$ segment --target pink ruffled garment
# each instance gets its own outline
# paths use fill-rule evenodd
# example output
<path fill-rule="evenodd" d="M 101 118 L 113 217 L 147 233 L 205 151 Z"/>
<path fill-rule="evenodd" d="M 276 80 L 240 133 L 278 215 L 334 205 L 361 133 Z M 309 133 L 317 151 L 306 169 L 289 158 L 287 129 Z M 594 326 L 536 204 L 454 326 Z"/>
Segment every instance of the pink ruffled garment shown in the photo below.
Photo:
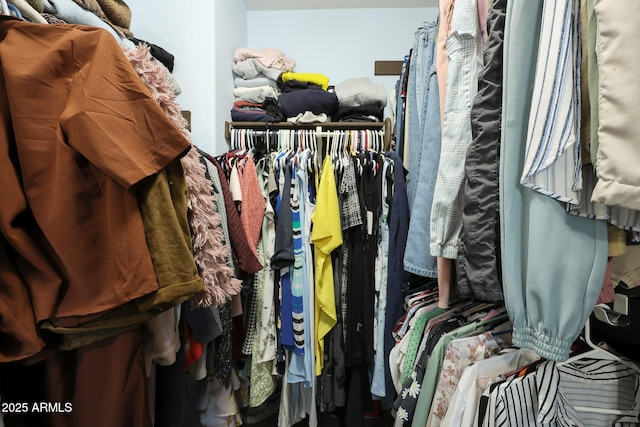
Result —
<path fill-rule="evenodd" d="M 193 247 L 194 259 L 205 285 L 205 292 L 193 297 L 191 302 L 196 306 L 203 307 L 223 304 L 239 293 L 242 285 L 240 280 L 236 278 L 233 269 L 227 265 L 227 251 L 224 245 L 224 236 L 221 226 L 221 218 L 213 199 L 211 182 L 206 178 L 205 166 L 200 162 L 199 155 L 195 149 L 191 149 L 182 159 L 188 188 L 188 215 Z M 166 78 L 165 72 L 156 61 L 149 59 L 149 47 L 143 44 L 132 50 L 125 51 L 126 56 L 161 108 L 187 139 L 191 141 L 191 136 L 187 128 L 187 122 L 183 117 L 170 84 Z"/>

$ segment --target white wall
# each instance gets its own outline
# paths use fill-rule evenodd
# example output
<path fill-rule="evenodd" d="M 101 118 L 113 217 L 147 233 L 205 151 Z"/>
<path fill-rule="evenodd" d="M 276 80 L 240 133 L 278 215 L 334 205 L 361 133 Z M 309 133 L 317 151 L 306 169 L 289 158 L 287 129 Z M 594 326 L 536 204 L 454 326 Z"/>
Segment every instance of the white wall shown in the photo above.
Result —
<path fill-rule="evenodd" d="M 175 56 L 174 75 L 183 89 L 177 100 L 182 108 L 192 111 L 192 136 L 195 144 L 213 154 L 225 151 L 227 146 L 223 133 L 225 120 L 229 120 L 233 99 L 233 83 L 231 71 L 233 53 L 236 48 L 245 46 L 255 49 L 278 47 L 297 61 L 296 71 L 322 73 L 329 77 L 332 85 L 353 77 L 366 77 L 383 84 L 390 92 L 396 84 L 397 76 L 374 76 L 374 64 L 375 60 L 402 60 L 413 44 L 414 32 L 423 22 L 436 20 L 437 8 L 392 8 L 247 11 L 242 0 L 217 0 L 213 1 L 183 0 L 177 8 L 175 1 L 163 0 L 126 0 L 132 11 L 132 30 L 135 36 L 161 46 Z"/>
<path fill-rule="evenodd" d="M 228 145 L 224 137 L 224 122 L 230 120 L 230 111 L 234 103 L 233 89 L 234 85 L 232 69 L 233 57 L 236 48 L 247 46 L 247 12 L 242 0 L 215 0 L 216 9 L 215 38 L 216 77 L 215 81 L 216 89 L 216 113 L 215 118 L 217 127 L 215 136 L 217 149 L 216 154 L 228 150 Z"/>
<path fill-rule="evenodd" d="M 182 88 L 182 92 L 177 99 L 182 108 L 192 112 L 192 136 L 194 143 L 204 150 L 214 154 L 225 151 L 227 147 L 224 138 L 224 120 L 228 120 L 230 107 L 233 101 L 232 94 L 216 88 L 233 85 L 230 74 L 233 51 L 238 47 L 246 45 L 246 11 L 242 0 L 217 0 L 213 1 L 183 0 L 178 5 L 175 1 L 163 0 L 126 0 L 132 12 L 132 20 L 131 29 L 136 37 L 161 46 L 175 56 L 175 67 L 173 73 Z"/>
<path fill-rule="evenodd" d="M 434 21 L 439 13 L 436 7 L 420 8 L 334 9 L 306 10 L 248 11 L 247 16 L 248 43 L 250 48 L 259 49 L 267 47 L 277 47 L 297 62 L 296 72 L 314 72 L 327 75 L 332 86 L 349 78 L 360 77 L 368 77 L 377 82 L 384 84 L 388 92 L 395 88 L 396 76 L 374 76 L 374 64 L 376 60 L 402 60 L 412 47 L 416 29 L 426 22 Z"/>

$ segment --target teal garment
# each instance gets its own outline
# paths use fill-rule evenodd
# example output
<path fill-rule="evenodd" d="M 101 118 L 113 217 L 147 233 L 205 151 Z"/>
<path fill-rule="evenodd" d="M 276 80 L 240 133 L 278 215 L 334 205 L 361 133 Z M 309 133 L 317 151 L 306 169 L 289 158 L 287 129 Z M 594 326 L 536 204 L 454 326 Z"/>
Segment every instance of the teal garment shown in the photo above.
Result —
<path fill-rule="evenodd" d="M 540 31 L 543 0 L 509 0 L 507 8 L 504 41 L 503 109 L 500 163 L 500 202 L 501 228 L 500 233 L 505 304 L 513 326 L 513 345 L 533 349 L 543 357 L 556 361 L 563 361 L 568 358 L 571 345 L 581 331 L 597 300 L 605 273 L 608 247 L 606 225 L 604 221 L 567 215 L 565 205 L 519 184 L 523 167 L 526 137 Z"/>
<path fill-rule="evenodd" d="M 410 330 L 409 342 L 402 369 L 402 384 L 404 384 L 408 379 L 413 370 L 419 347 L 423 337 L 425 328 L 428 322 L 432 319 L 448 311 L 439 307 L 437 307 L 420 315 L 416 320 L 413 327 Z"/>

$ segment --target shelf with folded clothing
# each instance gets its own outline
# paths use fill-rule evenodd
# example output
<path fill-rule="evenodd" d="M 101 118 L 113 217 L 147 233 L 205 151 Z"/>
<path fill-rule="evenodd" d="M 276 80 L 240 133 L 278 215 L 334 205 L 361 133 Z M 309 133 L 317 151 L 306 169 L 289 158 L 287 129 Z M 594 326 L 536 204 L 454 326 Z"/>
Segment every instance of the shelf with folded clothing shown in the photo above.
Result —
<path fill-rule="evenodd" d="M 386 152 L 390 148 L 392 135 L 392 122 L 390 118 L 386 118 L 383 122 L 334 122 L 312 123 L 271 122 L 233 122 L 225 121 L 225 139 L 230 140 L 233 129 L 249 129 L 259 131 L 274 131 L 288 129 L 292 130 L 305 129 L 316 130 L 320 129 L 321 133 L 336 130 L 379 130 L 383 132 L 383 148 Z"/>

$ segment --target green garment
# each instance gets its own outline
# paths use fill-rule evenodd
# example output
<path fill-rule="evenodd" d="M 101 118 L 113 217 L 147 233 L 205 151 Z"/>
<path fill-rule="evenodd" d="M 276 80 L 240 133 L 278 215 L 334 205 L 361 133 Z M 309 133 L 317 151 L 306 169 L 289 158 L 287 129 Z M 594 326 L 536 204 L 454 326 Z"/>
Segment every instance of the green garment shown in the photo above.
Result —
<path fill-rule="evenodd" d="M 483 322 L 473 322 L 448 333 L 443 335 L 437 343 L 429 357 L 426 369 L 412 422 L 412 427 L 423 427 L 426 425 L 440 374 L 441 369 L 449 343 L 455 339 L 470 334 L 484 332 L 486 326 L 502 319 L 507 320 L 507 315 L 502 315 Z"/>
<path fill-rule="evenodd" d="M 447 310 L 437 307 L 422 314 L 417 318 L 415 323 L 409 332 L 410 334 L 407 352 L 404 359 L 404 363 L 402 369 L 402 384 L 404 384 L 408 379 L 413 369 L 419 348 L 420 344 L 422 340 L 427 323 L 432 319 L 444 313 Z"/>

